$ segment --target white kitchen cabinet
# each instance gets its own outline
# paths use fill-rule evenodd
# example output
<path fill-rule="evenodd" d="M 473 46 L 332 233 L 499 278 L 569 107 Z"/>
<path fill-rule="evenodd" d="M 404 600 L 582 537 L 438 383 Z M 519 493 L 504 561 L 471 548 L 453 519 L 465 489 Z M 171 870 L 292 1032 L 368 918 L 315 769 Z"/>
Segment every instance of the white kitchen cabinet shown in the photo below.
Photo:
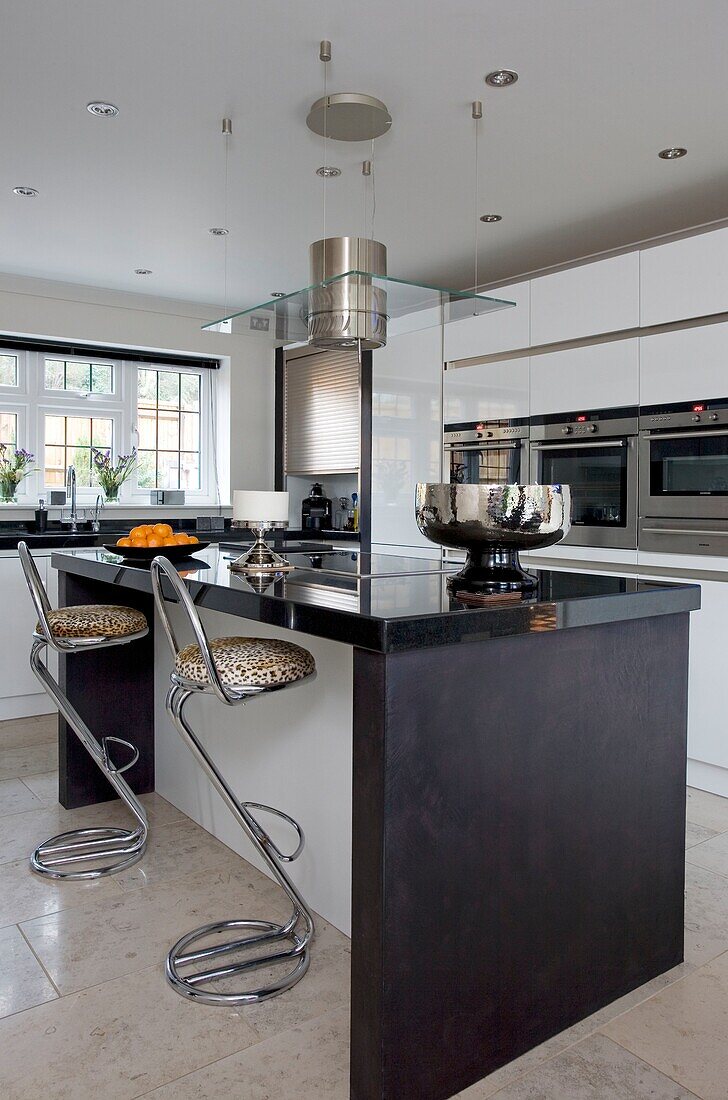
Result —
<path fill-rule="evenodd" d="M 3 611 L 3 644 L 0 648 L 0 720 L 53 712 L 54 708 L 29 667 L 32 636 L 37 619 L 31 601 L 17 553 L 0 557 L 0 601 Z M 47 584 L 50 569 L 50 557 L 36 554 L 34 558 L 44 584 Z"/>
<path fill-rule="evenodd" d="M 508 307 L 494 312 L 450 322 L 444 326 L 444 358 L 446 362 L 466 358 L 488 355 L 502 351 L 528 347 L 530 343 L 530 282 L 526 281 L 483 292 L 487 296 L 515 302 L 515 308 Z"/>
<path fill-rule="evenodd" d="M 728 619 L 728 580 L 708 580 L 700 578 L 693 581 L 701 586 L 701 609 L 690 613 L 690 636 L 688 714 L 688 783 L 728 798 L 728 721 L 726 717 L 725 684 L 728 671 L 728 660 L 725 638 Z M 685 576 L 657 577 L 645 570 L 640 570 L 640 579 L 672 580 L 684 583 L 691 578 Z"/>
<path fill-rule="evenodd" d="M 636 251 L 607 259 L 592 262 L 531 280 L 531 346 L 571 340 L 639 326 L 639 253 Z"/>
<path fill-rule="evenodd" d="M 414 506 L 415 485 L 418 481 L 437 482 L 441 480 L 442 452 L 442 331 L 440 326 L 391 336 L 386 346 L 373 353 L 372 440 L 372 498 L 371 511 L 372 543 L 432 549 L 432 544 L 421 535 L 415 523 Z"/>
<path fill-rule="evenodd" d="M 641 278 L 641 325 L 648 326 L 728 311 L 728 228 L 722 228 L 642 250 L 640 256 Z"/>
<path fill-rule="evenodd" d="M 529 357 L 519 358 L 445 370 L 443 385 L 444 425 L 498 418 L 528 417 L 530 408 L 529 395 Z"/>
<path fill-rule="evenodd" d="M 640 338 L 640 382 L 641 404 L 649 405 L 720 398 L 728 396 L 728 323 L 719 323 L 667 332 Z"/>
<path fill-rule="evenodd" d="M 634 338 L 564 350 L 531 357 L 530 376 L 530 415 L 534 415 L 639 405 L 639 340 Z"/>

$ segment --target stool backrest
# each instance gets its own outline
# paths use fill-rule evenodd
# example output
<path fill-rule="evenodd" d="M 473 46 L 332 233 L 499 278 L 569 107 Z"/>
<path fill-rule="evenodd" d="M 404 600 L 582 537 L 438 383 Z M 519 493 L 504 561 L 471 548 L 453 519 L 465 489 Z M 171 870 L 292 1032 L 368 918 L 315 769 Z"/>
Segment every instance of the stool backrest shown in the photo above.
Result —
<path fill-rule="evenodd" d="M 28 587 L 38 618 L 42 633 L 49 644 L 56 648 L 51 628 L 47 617 L 52 608 L 44 585 L 26 542 L 21 540 L 18 544 L 19 557 Z"/>
<path fill-rule="evenodd" d="M 154 557 L 150 567 L 151 583 L 156 606 L 174 658 L 178 655 L 182 648 L 178 642 L 167 610 L 163 587 L 163 573 L 175 597 L 187 619 L 199 648 L 214 692 L 222 702 L 230 703 L 234 697 L 228 693 L 219 676 L 212 654 L 207 636 L 187 586 L 172 563 L 162 555 Z"/>

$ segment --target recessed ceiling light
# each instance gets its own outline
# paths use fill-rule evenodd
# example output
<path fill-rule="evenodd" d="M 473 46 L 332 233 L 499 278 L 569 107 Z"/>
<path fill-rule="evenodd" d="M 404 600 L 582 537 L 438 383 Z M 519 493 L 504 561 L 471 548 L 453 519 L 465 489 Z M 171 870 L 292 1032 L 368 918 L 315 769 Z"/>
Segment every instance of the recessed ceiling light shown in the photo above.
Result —
<path fill-rule="evenodd" d="M 87 109 L 91 114 L 102 117 L 113 117 L 119 114 L 119 108 L 112 104 L 100 101 L 93 101 L 87 104 Z"/>
<path fill-rule="evenodd" d="M 271 292 L 271 297 L 276 298 L 281 298 L 285 296 L 286 292 Z"/>
<path fill-rule="evenodd" d="M 17 186 L 13 188 L 14 194 L 24 197 L 33 197 L 37 196 L 39 192 L 35 189 L 30 187 L 22 186 Z"/>
<path fill-rule="evenodd" d="M 660 151 L 658 155 L 660 159 L 669 160 L 682 158 L 687 155 L 687 149 L 682 147 L 670 147 Z"/>
<path fill-rule="evenodd" d="M 515 83 L 519 79 L 517 71 L 507 69 L 499 69 L 487 74 L 484 79 L 486 84 L 492 87 L 500 88 L 509 86 Z"/>
<path fill-rule="evenodd" d="M 229 229 L 224 227 L 213 227 L 209 229 L 209 233 L 215 236 L 225 236 L 229 234 Z"/>
<path fill-rule="evenodd" d="M 485 214 L 480 216 L 480 220 L 485 223 L 494 223 L 502 221 L 502 216 L 497 214 Z"/>
<path fill-rule="evenodd" d="M 151 275 L 153 273 L 151 269 L 139 268 L 138 269 L 134 269 L 134 273 L 141 276 Z"/>
<path fill-rule="evenodd" d="M 316 174 L 325 178 L 331 178 L 340 176 L 342 173 L 338 167 L 332 166 L 322 166 L 316 169 Z"/>

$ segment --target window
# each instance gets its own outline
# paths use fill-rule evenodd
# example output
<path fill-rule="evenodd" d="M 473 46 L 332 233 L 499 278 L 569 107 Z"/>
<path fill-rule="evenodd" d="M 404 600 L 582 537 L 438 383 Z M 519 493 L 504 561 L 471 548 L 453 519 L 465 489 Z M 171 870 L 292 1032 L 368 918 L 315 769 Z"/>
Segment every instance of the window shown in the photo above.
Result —
<path fill-rule="evenodd" d="M 93 461 L 93 449 L 110 453 L 113 463 L 136 448 L 138 459 L 135 471 L 122 488 L 119 500 L 128 506 L 150 505 L 149 489 L 184 489 L 189 503 L 206 505 L 216 500 L 216 480 L 213 454 L 215 382 L 210 370 L 195 365 L 192 359 L 174 362 L 103 359 L 103 352 L 84 352 L 83 346 L 65 351 L 48 348 L 24 349 L 0 344 L 0 442 L 11 449 L 22 448 L 35 455 L 30 474 L 20 484 L 17 501 L 26 507 L 53 489 L 64 489 L 68 465 L 75 466 L 80 507 L 91 505 L 100 489 Z"/>
<path fill-rule="evenodd" d="M 95 363 L 86 361 L 46 358 L 44 366 L 45 382 L 45 389 L 49 391 L 62 391 L 80 392 L 98 395 L 112 395 L 114 391 L 114 367 L 108 363 Z"/>
<path fill-rule="evenodd" d="M 196 373 L 140 368 L 137 375 L 138 485 L 141 489 L 174 489 L 199 490 L 201 486 L 201 446 L 200 442 L 201 376 Z"/>
<path fill-rule="evenodd" d="M 75 466 L 78 486 L 90 488 L 97 483 L 95 472 L 91 459 L 91 449 L 113 450 L 113 419 L 102 417 L 65 416 L 46 413 L 44 417 L 44 483 L 46 487 L 64 487 L 66 478 L 66 472 L 69 465 Z"/>
<path fill-rule="evenodd" d="M 2 353 L 0 356 L 0 385 L 16 387 L 18 384 L 18 359 L 16 355 Z"/>
<path fill-rule="evenodd" d="M 17 438 L 17 414 L 6 411 L 0 411 L 0 443 L 15 449 Z"/>

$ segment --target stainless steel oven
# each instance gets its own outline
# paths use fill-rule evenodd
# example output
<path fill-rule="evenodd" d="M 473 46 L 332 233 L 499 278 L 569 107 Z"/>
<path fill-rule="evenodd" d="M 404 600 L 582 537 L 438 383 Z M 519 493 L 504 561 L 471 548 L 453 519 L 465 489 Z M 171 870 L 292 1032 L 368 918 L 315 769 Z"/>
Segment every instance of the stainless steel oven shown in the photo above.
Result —
<path fill-rule="evenodd" d="M 522 483 L 528 480 L 529 463 L 528 456 L 528 422 L 524 419 L 503 420 L 446 425 L 444 439 L 445 458 L 444 475 L 452 484 L 507 484 Z"/>
<path fill-rule="evenodd" d="M 645 408 L 640 414 L 640 549 L 684 553 L 696 553 L 728 556 L 728 398 Z"/>
<path fill-rule="evenodd" d="M 531 418 L 531 481 L 538 483 L 559 483 L 570 485 L 572 504 L 572 527 L 564 543 L 585 546 L 636 549 L 638 517 L 637 498 L 638 482 L 637 463 L 638 408 L 616 409 L 552 415 Z"/>

